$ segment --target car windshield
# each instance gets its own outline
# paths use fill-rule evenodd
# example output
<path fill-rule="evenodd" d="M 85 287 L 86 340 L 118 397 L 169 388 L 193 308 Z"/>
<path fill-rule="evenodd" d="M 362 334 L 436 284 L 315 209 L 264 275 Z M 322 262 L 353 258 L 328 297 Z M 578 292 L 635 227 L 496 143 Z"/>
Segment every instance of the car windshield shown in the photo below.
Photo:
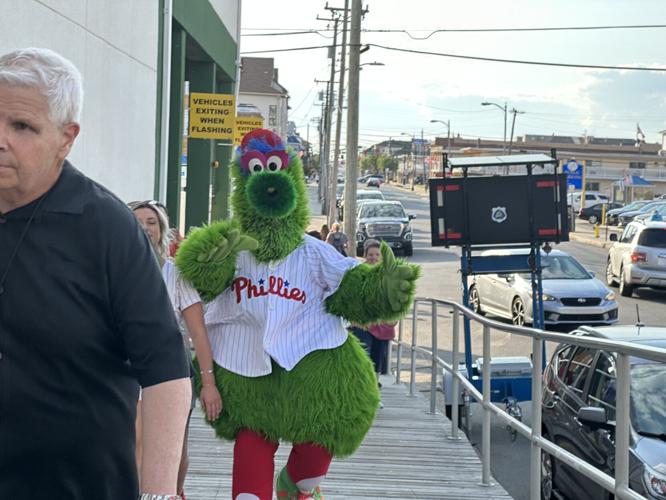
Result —
<path fill-rule="evenodd" d="M 344 184 L 342 185 L 337 185 L 336 188 L 336 194 L 339 196 L 343 194 L 344 190 Z"/>
<path fill-rule="evenodd" d="M 358 200 L 371 199 L 383 199 L 383 195 L 382 194 L 378 192 L 377 193 L 371 192 L 373 193 L 359 193 L 357 194 L 357 198 Z"/>
<path fill-rule="evenodd" d="M 364 205 L 361 210 L 360 214 L 360 218 L 406 218 L 403 208 L 399 205 L 391 204 L 372 204 L 370 205 Z"/>
<path fill-rule="evenodd" d="M 542 279 L 546 280 L 561 279 L 579 280 L 580 279 L 591 279 L 591 276 L 587 270 L 573 258 L 567 255 L 551 255 L 542 257 L 541 261 L 542 265 Z M 524 279 L 530 279 L 530 273 L 520 273 Z"/>
<path fill-rule="evenodd" d="M 660 435 L 666 432 L 666 365 L 643 359 L 633 359 L 631 373 L 631 420 L 635 431 L 649 434 Z"/>
<path fill-rule="evenodd" d="M 637 210 L 639 209 L 648 203 L 647 201 L 635 201 L 624 207 L 622 207 L 622 209 L 627 211 L 632 210 Z"/>
<path fill-rule="evenodd" d="M 638 244 L 642 246 L 651 247 L 662 248 L 666 248 L 666 229 L 656 228 L 646 229 L 640 233 Z"/>
<path fill-rule="evenodd" d="M 661 206 L 666 205 L 666 203 L 662 202 L 650 202 L 645 205 L 641 208 L 640 208 L 639 212 L 644 214 L 645 213 L 650 213 L 652 210 L 656 209 Z"/>

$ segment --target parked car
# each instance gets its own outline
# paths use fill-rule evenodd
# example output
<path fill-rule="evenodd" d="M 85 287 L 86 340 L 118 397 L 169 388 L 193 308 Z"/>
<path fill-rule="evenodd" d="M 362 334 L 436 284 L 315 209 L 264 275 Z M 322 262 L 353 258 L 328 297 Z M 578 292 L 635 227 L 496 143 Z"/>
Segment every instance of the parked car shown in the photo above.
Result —
<path fill-rule="evenodd" d="M 655 216 L 662 220 L 666 220 L 666 203 L 658 206 L 652 210 L 648 213 L 638 215 L 634 217 L 634 222 L 643 222 L 649 220 L 655 220 Z"/>
<path fill-rule="evenodd" d="M 653 210 L 661 206 L 666 204 L 663 200 L 658 200 L 647 203 L 637 210 L 624 212 L 619 216 L 618 225 L 623 227 L 633 220 L 635 216 L 649 213 Z"/>
<path fill-rule="evenodd" d="M 587 207 L 602 203 L 606 203 L 609 201 L 607 196 L 601 193 L 594 191 L 585 191 L 585 206 Z M 573 192 L 567 194 L 567 203 L 569 206 L 573 206 L 574 211 L 578 212 L 581 207 L 581 200 L 582 192 Z"/>
<path fill-rule="evenodd" d="M 381 178 L 375 177 L 371 177 L 367 179 L 366 184 L 367 187 L 375 187 L 379 188 L 381 186 L 382 182 Z"/>
<path fill-rule="evenodd" d="M 647 200 L 638 200 L 631 203 L 620 208 L 612 209 L 607 212 L 607 225 L 618 225 L 618 218 L 622 213 L 635 210 L 638 210 L 651 201 Z"/>
<path fill-rule="evenodd" d="M 666 222 L 660 221 L 646 221 L 642 222 L 632 222 L 628 224 L 619 238 L 614 234 L 610 234 L 610 240 L 616 242 L 610 247 L 607 260 L 606 281 L 609 286 L 619 285 L 620 294 L 624 296 L 631 296 L 635 288 L 647 286 L 654 288 L 666 288 Z"/>
<path fill-rule="evenodd" d="M 542 396 L 542 436 L 610 475 L 614 475 L 614 456 L 615 450 L 614 425 L 616 410 L 616 355 L 612 352 L 561 344 L 555 351 L 544 373 L 544 386 Z M 629 454 L 629 487 L 641 495 L 653 500 L 666 498 L 666 365 L 650 360 L 632 357 L 630 361 L 631 378 L 630 399 L 631 436 Z M 585 475 L 560 462 L 546 452 L 542 452 L 542 477 L 541 498 L 545 500 L 564 497 L 577 500 L 612 499 L 612 495 Z M 614 326 L 597 328 L 582 327 L 571 334 L 628 342 L 648 346 L 666 348 L 666 328 L 638 326 Z"/>
<path fill-rule="evenodd" d="M 591 224 L 596 224 L 602 221 L 602 214 L 604 205 L 606 210 L 610 210 L 620 208 L 623 206 L 621 203 L 613 202 L 607 203 L 602 203 L 591 206 L 587 206 L 579 210 L 579 218 L 587 221 Z"/>
<path fill-rule="evenodd" d="M 357 203 L 361 201 L 368 200 L 384 200 L 384 196 L 381 191 L 375 190 L 361 190 L 357 190 L 356 197 Z M 339 202 L 338 209 L 338 216 L 339 220 L 343 220 L 344 214 L 344 195 Z"/>
<path fill-rule="evenodd" d="M 618 321 L 618 304 L 615 299 L 615 293 L 582 266 L 575 258 L 560 250 L 553 250 L 549 253 L 541 252 L 544 319 L 546 325 L 567 324 L 611 324 Z M 531 275 L 527 273 L 504 273 L 500 274 L 476 275 L 469 289 L 470 306 L 475 312 L 494 315 L 511 320 L 516 325 L 522 326 L 533 321 Z M 527 255 L 528 249 L 517 250 L 495 250 L 485 251 L 482 255 Z"/>
<path fill-rule="evenodd" d="M 356 252 L 358 257 L 363 255 L 363 244 L 366 239 L 374 239 L 386 241 L 394 250 L 400 250 L 406 256 L 411 256 L 413 252 L 411 220 L 416 216 L 412 214 L 406 214 L 402 205 L 399 201 L 376 201 L 366 200 L 358 212 L 356 236 L 357 244 Z"/>

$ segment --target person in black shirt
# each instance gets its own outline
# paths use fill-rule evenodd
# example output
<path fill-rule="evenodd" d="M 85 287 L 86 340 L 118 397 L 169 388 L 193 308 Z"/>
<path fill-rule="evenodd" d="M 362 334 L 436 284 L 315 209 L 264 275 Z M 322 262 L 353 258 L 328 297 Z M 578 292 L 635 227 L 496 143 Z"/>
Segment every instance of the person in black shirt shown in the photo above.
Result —
<path fill-rule="evenodd" d="M 111 193 L 82 174 L 65 160 L 79 132 L 78 119 L 82 102 L 81 76 L 74 66 L 60 55 L 45 49 L 23 49 L 0 57 L 0 498 L 16 500 L 51 498 L 80 500 L 135 499 L 140 495 L 134 456 L 134 423 L 139 383 L 143 389 L 143 462 L 141 474 L 142 498 L 175 498 L 176 477 L 191 394 L 190 382 L 182 341 L 161 275 L 148 241 L 132 213 Z"/>

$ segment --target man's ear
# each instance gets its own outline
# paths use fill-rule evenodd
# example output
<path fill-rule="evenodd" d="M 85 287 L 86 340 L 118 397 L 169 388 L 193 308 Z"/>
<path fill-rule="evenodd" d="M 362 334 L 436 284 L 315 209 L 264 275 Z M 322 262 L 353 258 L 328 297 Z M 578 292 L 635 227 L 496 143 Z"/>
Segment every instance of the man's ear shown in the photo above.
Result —
<path fill-rule="evenodd" d="M 76 138 L 80 131 L 80 124 L 73 122 L 66 125 L 61 128 L 62 138 L 61 146 L 58 153 L 59 160 L 64 160 L 69 154 Z"/>

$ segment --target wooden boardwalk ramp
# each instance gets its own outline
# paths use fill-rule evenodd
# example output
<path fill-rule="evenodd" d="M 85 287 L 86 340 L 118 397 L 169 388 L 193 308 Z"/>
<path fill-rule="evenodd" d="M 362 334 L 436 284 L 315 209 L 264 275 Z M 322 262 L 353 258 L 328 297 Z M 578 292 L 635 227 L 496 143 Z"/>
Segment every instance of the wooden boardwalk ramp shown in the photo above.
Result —
<path fill-rule="evenodd" d="M 358 499 L 399 499 L 502 500 L 512 498 L 496 483 L 489 487 L 481 485 L 481 463 L 475 451 L 461 432 L 462 440 L 453 442 L 446 437 L 450 430 L 450 424 L 444 415 L 428 415 L 428 404 L 423 396 L 409 397 L 406 386 L 394 385 L 392 378 L 383 377 L 382 399 L 385 407 L 379 411 L 375 422 L 360 449 L 351 458 L 334 460 L 322 487 L 326 500 Z M 188 500 L 231 499 L 232 444 L 215 439 L 212 429 L 205 424 L 200 409 L 195 409 L 191 423 L 189 442 L 190 467 L 185 490 Z M 287 443 L 280 447 L 276 459 L 276 473 L 285 464 L 290 448 Z"/>

